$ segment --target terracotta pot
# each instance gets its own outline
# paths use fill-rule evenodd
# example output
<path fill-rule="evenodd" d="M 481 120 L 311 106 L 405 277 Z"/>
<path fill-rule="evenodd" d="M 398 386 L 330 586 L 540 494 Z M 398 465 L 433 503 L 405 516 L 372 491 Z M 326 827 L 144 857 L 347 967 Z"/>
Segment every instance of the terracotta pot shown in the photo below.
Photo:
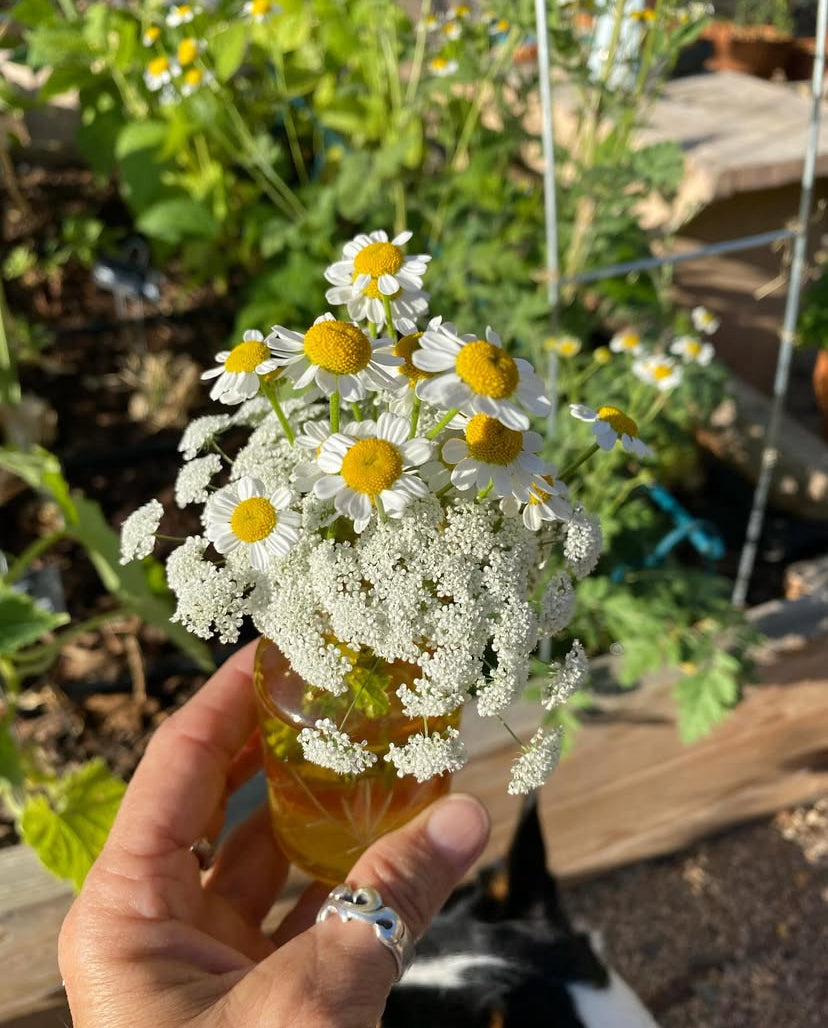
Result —
<path fill-rule="evenodd" d="M 354 670 L 345 678 L 350 689 L 339 697 L 308 684 L 293 669 L 278 647 L 265 638 L 258 645 L 254 666 L 254 686 L 258 708 L 272 824 L 276 840 L 290 861 L 316 879 L 333 884 L 345 881 L 354 862 L 375 839 L 405 823 L 450 789 L 451 775 L 445 774 L 420 783 L 410 775 L 398 777 L 394 766 L 383 759 L 390 743 L 401 745 L 414 733 L 422 730 L 422 723 L 404 715 L 396 691 L 402 683 L 410 684 L 421 675 L 419 666 L 402 662 L 390 664 L 369 653 L 354 654 Z M 297 738 L 300 731 L 328 717 L 358 742 L 365 741 L 378 760 L 360 775 L 343 775 L 305 760 Z M 444 718 L 429 718 L 428 730 L 441 731 L 459 721 L 459 714 Z"/>
<path fill-rule="evenodd" d="M 812 375 L 813 389 L 817 404 L 822 412 L 823 420 L 823 436 L 828 439 L 828 349 L 817 350 L 817 356 Z"/>
<path fill-rule="evenodd" d="M 702 35 L 713 43 L 714 55 L 706 64 L 710 70 L 730 70 L 768 79 L 777 71 L 784 71 L 794 44 L 794 38 L 780 35 L 772 26 L 759 26 L 749 29 L 727 22 L 713 22 Z"/>

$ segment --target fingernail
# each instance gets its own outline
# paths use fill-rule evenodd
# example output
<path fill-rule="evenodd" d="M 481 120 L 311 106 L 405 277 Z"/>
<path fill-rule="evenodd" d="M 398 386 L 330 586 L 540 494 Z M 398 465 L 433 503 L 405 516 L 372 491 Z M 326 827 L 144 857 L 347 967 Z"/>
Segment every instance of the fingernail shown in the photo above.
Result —
<path fill-rule="evenodd" d="M 426 830 L 431 841 L 438 850 L 457 864 L 469 862 L 475 858 L 483 848 L 489 836 L 490 820 L 487 812 L 477 799 L 469 795 L 455 794 L 444 799 L 435 807 L 428 820 Z"/>

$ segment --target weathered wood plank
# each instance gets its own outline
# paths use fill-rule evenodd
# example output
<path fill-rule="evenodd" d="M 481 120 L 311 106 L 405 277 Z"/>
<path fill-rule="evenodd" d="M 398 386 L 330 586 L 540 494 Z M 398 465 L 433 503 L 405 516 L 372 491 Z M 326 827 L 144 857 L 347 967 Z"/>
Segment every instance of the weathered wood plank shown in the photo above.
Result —
<path fill-rule="evenodd" d="M 585 724 L 572 754 L 542 792 L 541 806 L 553 868 L 562 876 L 582 876 L 631 861 L 677 850 L 707 833 L 828 793 L 828 636 L 823 634 L 794 651 L 773 656 L 737 711 L 709 738 L 688 749 L 678 740 L 669 678 L 656 678 L 635 693 L 600 700 L 601 716 Z M 60 984 L 54 948 L 59 926 L 72 898 L 66 887 L 50 878 L 30 852 L 20 846 L 0 853 L 0 1023 L 32 1010 Z M 504 746 L 502 731 L 470 718 L 472 761 L 456 778 L 456 787 L 478 794 L 489 805 L 494 833 L 483 860 L 502 853 L 508 844 L 520 802 L 504 792 L 514 746 Z M 286 899 L 274 909 L 269 921 L 276 922 L 307 881 L 297 873 L 291 877 Z M 525 707 L 518 707 L 510 720 L 521 734 L 528 734 L 535 716 Z"/>

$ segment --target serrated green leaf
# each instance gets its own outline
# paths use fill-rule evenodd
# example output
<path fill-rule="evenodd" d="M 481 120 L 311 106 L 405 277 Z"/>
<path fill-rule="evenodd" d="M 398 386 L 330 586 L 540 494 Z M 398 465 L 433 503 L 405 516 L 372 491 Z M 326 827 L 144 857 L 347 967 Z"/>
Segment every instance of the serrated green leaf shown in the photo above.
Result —
<path fill-rule="evenodd" d="M 0 583 L 0 653 L 9 654 L 37 641 L 43 634 L 64 624 L 69 620 L 68 615 L 51 613 L 38 606 L 31 597 Z"/>
<path fill-rule="evenodd" d="M 167 126 L 165 122 L 147 120 L 142 122 L 130 122 L 120 131 L 116 144 L 115 151 L 117 158 L 123 158 L 136 151 L 154 148 L 164 142 L 167 134 Z"/>
<path fill-rule="evenodd" d="M 110 773 L 103 761 L 96 759 L 65 776 L 53 789 L 51 797 L 41 794 L 28 798 L 20 820 L 20 832 L 25 843 L 32 847 L 48 870 L 60 878 L 70 880 L 76 890 L 80 889 L 89 870 L 104 844 L 126 788 L 125 783 Z"/>
<path fill-rule="evenodd" d="M 741 666 L 739 661 L 724 652 L 716 653 L 712 665 L 695 674 L 684 677 L 676 686 L 675 693 L 679 708 L 679 733 L 683 742 L 692 743 L 709 734 L 716 725 L 722 722 L 739 701 L 741 692 L 738 676 Z"/>
<path fill-rule="evenodd" d="M 248 39 L 248 25 L 243 21 L 237 21 L 213 35 L 209 42 L 209 50 L 213 58 L 216 76 L 220 82 L 227 82 L 241 65 L 245 55 Z"/>
<path fill-rule="evenodd" d="M 218 235 L 219 226 L 208 209 L 190 198 L 183 196 L 159 201 L 143 212 L 137 220 L 137 228 L 151 237 L 177 244 L 183 237 L 192 236 L 212 239 Z"/>

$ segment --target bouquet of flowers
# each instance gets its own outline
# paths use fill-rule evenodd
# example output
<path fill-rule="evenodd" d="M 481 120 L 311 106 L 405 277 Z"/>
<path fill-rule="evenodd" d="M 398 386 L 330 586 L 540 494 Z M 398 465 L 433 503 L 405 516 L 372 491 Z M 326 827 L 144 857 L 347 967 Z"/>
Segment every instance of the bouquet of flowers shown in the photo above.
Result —
<path fill-rule="evenodd" d="M 467 334 L 429 310 L 423 280 L 430 257 L 404 253 L 411 234 L 376 231 L 353 238 L 326 272 L 328 302 L 346 308 L 344 319 L 325 312 L 302 332 L 276 325 L 267 336 L 251 330 L 202 377 L 212 381 L 211 397 L 229 410 L 193 420 L 180 440 L 184 461 L 174 489 L 178 505 L 203 504 L 201 533 L 184 540 L 167 559 L 167 576 L 178 603 L 174 618 L 199 636 L 235 642 L 245 615 L 282 652 L 292 672 L 329 699 L 345 698 L 344 716 L 320 716 L 295 733 L 304 761 L 350 779 L 381 766 L 419 782 L 459 769 L 466 759 L 456 712 L 472 700 L 481 716 L 501 718 L 528 681 L 531 657 L 540 642 L 563 631 L 573 614 L 576 582 L 594 569 L 603 545 L 599 522 L 570 497 L 562 476 L 542 455 L 543 437 L 529 423 L 551 413 L 542 381 L 527 361 L 511 355 L 493 329 Z M 560 756 L 560 729 L 541 724 L 515 755 L 508 791 L 523 793 L 542 785 Z M 595 450 L 620 444 L 640 458 L 648 453 L 631 418 L 618 409 L 573 406 L 573 415 L 592 424 L 595 442 L 570 464 L 573 468 Z M 551 669 L 540 694 L 539 723 L 583 683 L 588 670 L 584 652 L 577 640 Z M 164 510 L 153 500 L 129 517 L 122 527 L 122 559 L 140 558 L 150 553 Z M 379 748 L 349 731 L 359 710 L 362 729 L 392 702 L 410 725 L 403 741 Z"/>

